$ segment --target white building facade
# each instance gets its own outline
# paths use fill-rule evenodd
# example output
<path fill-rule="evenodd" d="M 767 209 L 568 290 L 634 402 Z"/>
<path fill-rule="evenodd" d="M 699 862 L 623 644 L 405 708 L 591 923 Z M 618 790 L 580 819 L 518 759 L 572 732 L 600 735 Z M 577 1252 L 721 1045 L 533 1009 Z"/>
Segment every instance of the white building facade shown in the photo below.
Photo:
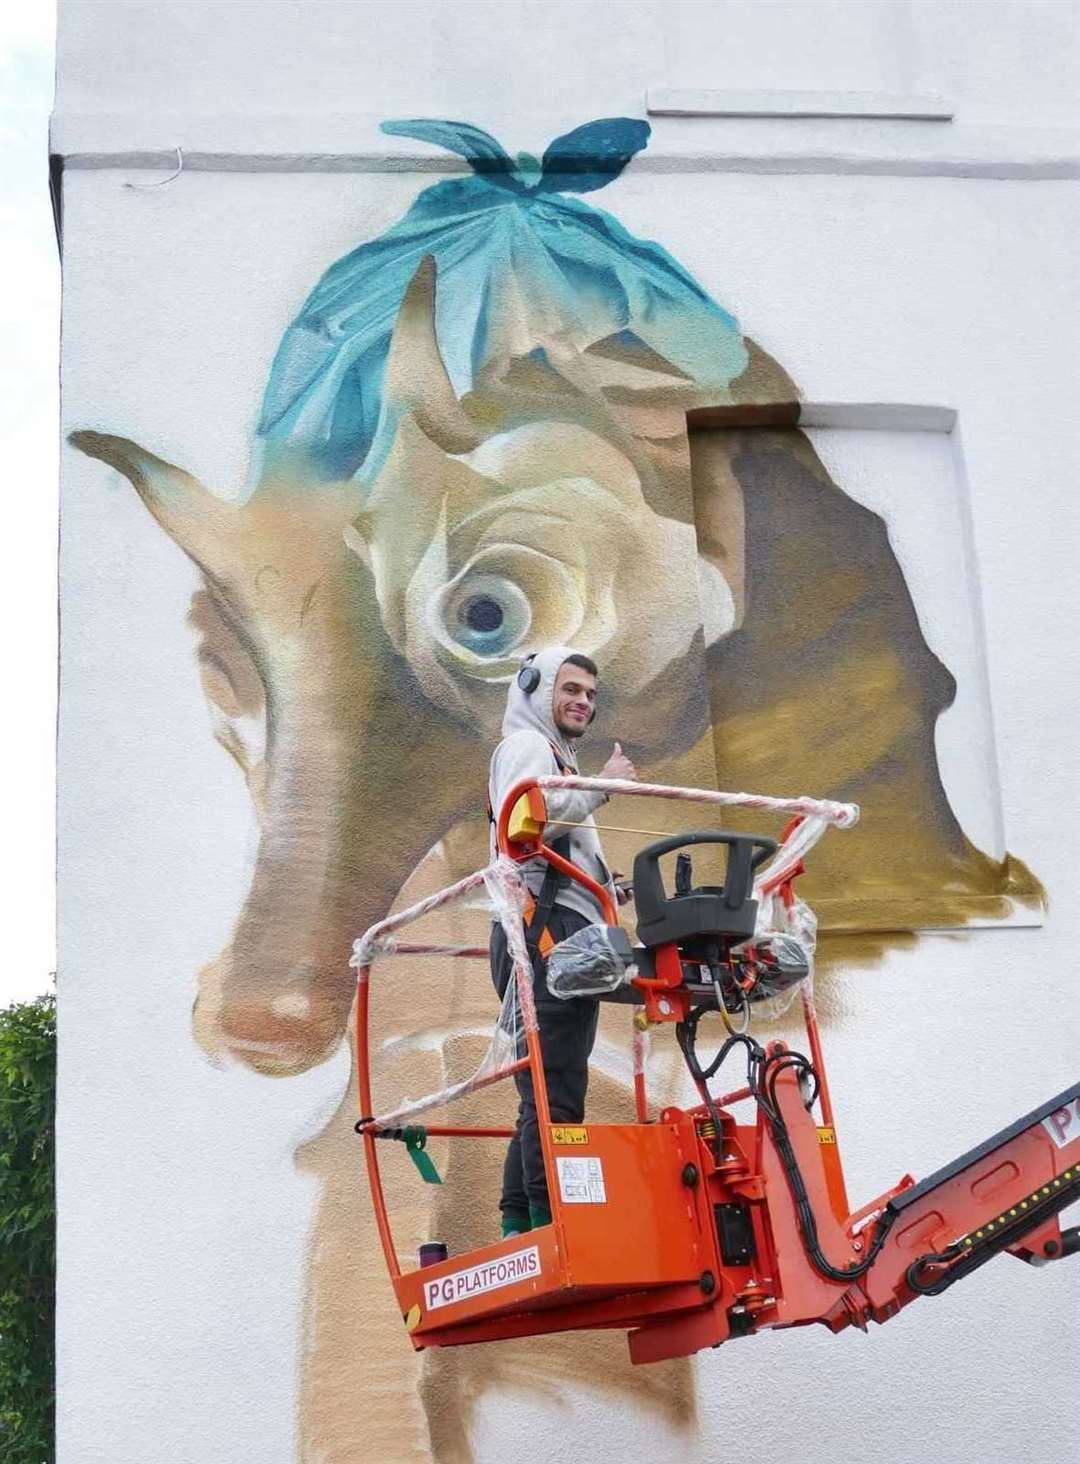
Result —
<path fill-rule="evenodd" d="M 1077 424 L 1078 6 L 1068 3 L 583 1 L 60 0 L 53 178 L 64 260 L 59 785 L 58 1456 L 62 1464 L 257 1464 L 645 1457 L 683 1462 L 800 1456 L 835 1464 L 1068 1458 L 1080 1449 L 1074 1397 L 1080 1264 L 1031 1269 L 1005 1257 L 870 1334 L 778 1331 L 653 1369 L 631 1369 L 618 1335 L 414 1356 L 377 1252 L 359 1146 L 349 1046 L 350 942 L 367 924 L 483 859 L 483 785 L 508 663 L 540 635 L 591 647 L 614 694 L 582 763 L 598 767 L 615 735 L 656 778 L 857 799 L 863 823 L 825 843 L 811 896 L 823 928 L 816 994 L 852 1202 L 934 1169 L 1076 1081 L 1080 1016 L 1075 973 Z M 455 1075 L 490 999 L 483 970 L 461 992 L 430 971 L 381 1008 L 387 1091 L 425 1091 Z M 469 123 L 507 150 L 519 191 L 538 188 L 549 144 L 605 118 L 542 208 L 489 219 L 465 186 L 493 186 L 449 145 Z M 401 1169 L 401 1241 L 460 1234 L 496 1201 L 491 1173 L 449 1168 L 439 1211 Z M 452 608 L 472 575 L 506 642 L 467 642 Z M 506 495 L 506 515 L 469 540 L 465 476 Z M 596 1102 L 614 1102 L 625 1078 L 613 1026 L 597 1052 Z M 486 916 L 470 911 L 447 934 L 474 940 Z"/>

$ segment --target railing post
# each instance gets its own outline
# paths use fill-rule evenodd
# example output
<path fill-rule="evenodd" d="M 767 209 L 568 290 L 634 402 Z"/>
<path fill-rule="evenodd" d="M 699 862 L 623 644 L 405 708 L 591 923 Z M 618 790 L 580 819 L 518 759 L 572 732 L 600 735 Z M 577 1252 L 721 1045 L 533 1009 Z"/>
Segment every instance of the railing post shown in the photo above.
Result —
<path fill-rule="evenodd" d="M 356 1054 L 359 1103 L 362 1117 L 372 1117 L 372 1099 L 369 1062 L 368 1024 L 371 962 L 359 967 L 356 1004 Z M 396 1280 L 401 1273 L 391 1233 L 376 1151 L 376 1139 L 370 1123 L 361 1130 L 365 1151 L 365 1157 L 376 1222 L 389 1273 Z"/>

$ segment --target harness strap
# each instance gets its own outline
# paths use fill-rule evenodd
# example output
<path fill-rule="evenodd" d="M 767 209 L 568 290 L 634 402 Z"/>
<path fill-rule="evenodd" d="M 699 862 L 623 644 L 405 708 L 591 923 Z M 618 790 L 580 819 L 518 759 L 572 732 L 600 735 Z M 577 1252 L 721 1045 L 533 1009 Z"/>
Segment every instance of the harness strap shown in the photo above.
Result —
<path fill-rule="evenodd" d="M 571 881 L 548 863 L 546 867 L 543 884 L 537 898 L 527 892 L 524 914 L 526 945 L 536 948 L 542 956 L 547 956 L 555 943 L 548 928 L 557 892 Z M 564 859 L 570 860 L 570 834 L 565 834 L 548 846 Z M 572 770 L 561 756 L 554 743 L 548 742 L 560 775 Z M 486 801 L 488 823 L 495 824 L 495 817 L 489 794 Z"/>
<path fill-rule="evenodd" d="M 525 930 L 526 945 L 536 947 L 543 957 L 553 948 L 554 941 L 548 928 L 557 892 L 571 881 L 548 862 L 539 895 L 534 899 L 530 895 L 527 900 L 525 914 L 527 922 Z M 570 835 L 565 835 L 549 844 L 552 851 L 567 860 L 570 855 Z"/>

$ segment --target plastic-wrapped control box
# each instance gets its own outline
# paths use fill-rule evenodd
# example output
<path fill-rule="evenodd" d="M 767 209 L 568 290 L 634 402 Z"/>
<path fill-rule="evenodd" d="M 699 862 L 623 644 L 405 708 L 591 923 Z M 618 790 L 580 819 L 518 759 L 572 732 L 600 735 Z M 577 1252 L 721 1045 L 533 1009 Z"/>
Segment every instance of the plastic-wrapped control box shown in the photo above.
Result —
<path fill-rule="evenodd" d="M 631 946 L 627 934 L 621 927 L 593 924 L 584 927 L 551 949 L 547 963 L 547 986 L 552 995 L 565 1000 L 580 997 L 598 997 L 616 990 L 629 982 L 636 973 Z"/>

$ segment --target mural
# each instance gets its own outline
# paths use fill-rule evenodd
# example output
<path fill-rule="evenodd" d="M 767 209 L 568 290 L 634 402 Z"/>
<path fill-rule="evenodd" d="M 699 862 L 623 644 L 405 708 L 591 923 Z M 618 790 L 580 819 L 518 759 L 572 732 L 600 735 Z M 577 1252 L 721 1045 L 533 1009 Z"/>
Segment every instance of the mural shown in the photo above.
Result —
<path fill-rule="evenodd" d="M 530 648 L 570 641 L 598 660 L 603 696 L 591 746 L 606 749 L 617 735 L 645 778 L 858 800 L 866 816 L 856 832 L 824 843 L 806 890 L 822 921 L 821 960 L 872 956 L 922 925 L 960 924 L 1040 899 L 1040 885 L 1017 859 L 992 860 L 967 840 L 944 794 L 934 744 L 934 722 L 955 694 L 952 676 L 929 650 L 883 522 L 832 482 L 798 425 L 798 392 L 788 376 L 659 244 L 638 239 L 580 196 L 605 187 L 647 143 L 648 125 L 629 118 L 592 122 L 554 141 L 542 158 L 507 154 L 489 134 L 462 122 L 408 121 L 383 126 L 460 152 L 473 171 L 423 190 L 403 219 L 329 268 L 288 330 L 274 360 L 255 437 L 250 494 L 230 502 L 138 443 L 91 429 L 72 434 L 74 446 L 118 469 L 203 578 L 189 614 L 216 737 L 245 776 L 262 832 L 249 891 L 225 951 L 200 974 L 193 1031 L 205 1050 L 280 1077 L 322 1062 L 343 1040 L 352 999 L 351 940 L 374 919 L 484 861 L 483 788 L 509 676 Z M 468 1458 L 470 1413 L 485 1388 L 551 1389 L 560 1379 L 622 1395 L 684 1429 L 693 1427 L 693 1374 L 683 1363 L 630 1372 L 621 1337 L 569 1337 L 411 1358 L 385 1282 L 345 1094 L 339 1114 L 298 1160 L 322 1179 L 323 1197 L 311 1243 L 299 1451 L 308 1460 Z M 486 972 L 468 981 L 401 960 L 394 968 L 426 1022 L 422 1044 L 390 1000 L 375 1008 L 386 1049 L 376 1088 L 384 1101 L 442 1086 L 473 1067 L 492 1017 Z M 454 1155 L 435 1201 L 401 1170 L 399 1236 L 477 1242 L 477 1195 L 496 1195 L 498 1156 Z M 589 1111 L 625 1112 L 620 1029 L 601 1037 Z M 446 939 L 483 939 L 482 910 L 447 914 Z M 503 1113 L 497 1091 L 470 1098 L 474 1118 Z M 695 814 L 663 807 L 656 828 L 691 828 Z M 608 840 L 615 861 L 628 868 L 635 844 Z"/>

